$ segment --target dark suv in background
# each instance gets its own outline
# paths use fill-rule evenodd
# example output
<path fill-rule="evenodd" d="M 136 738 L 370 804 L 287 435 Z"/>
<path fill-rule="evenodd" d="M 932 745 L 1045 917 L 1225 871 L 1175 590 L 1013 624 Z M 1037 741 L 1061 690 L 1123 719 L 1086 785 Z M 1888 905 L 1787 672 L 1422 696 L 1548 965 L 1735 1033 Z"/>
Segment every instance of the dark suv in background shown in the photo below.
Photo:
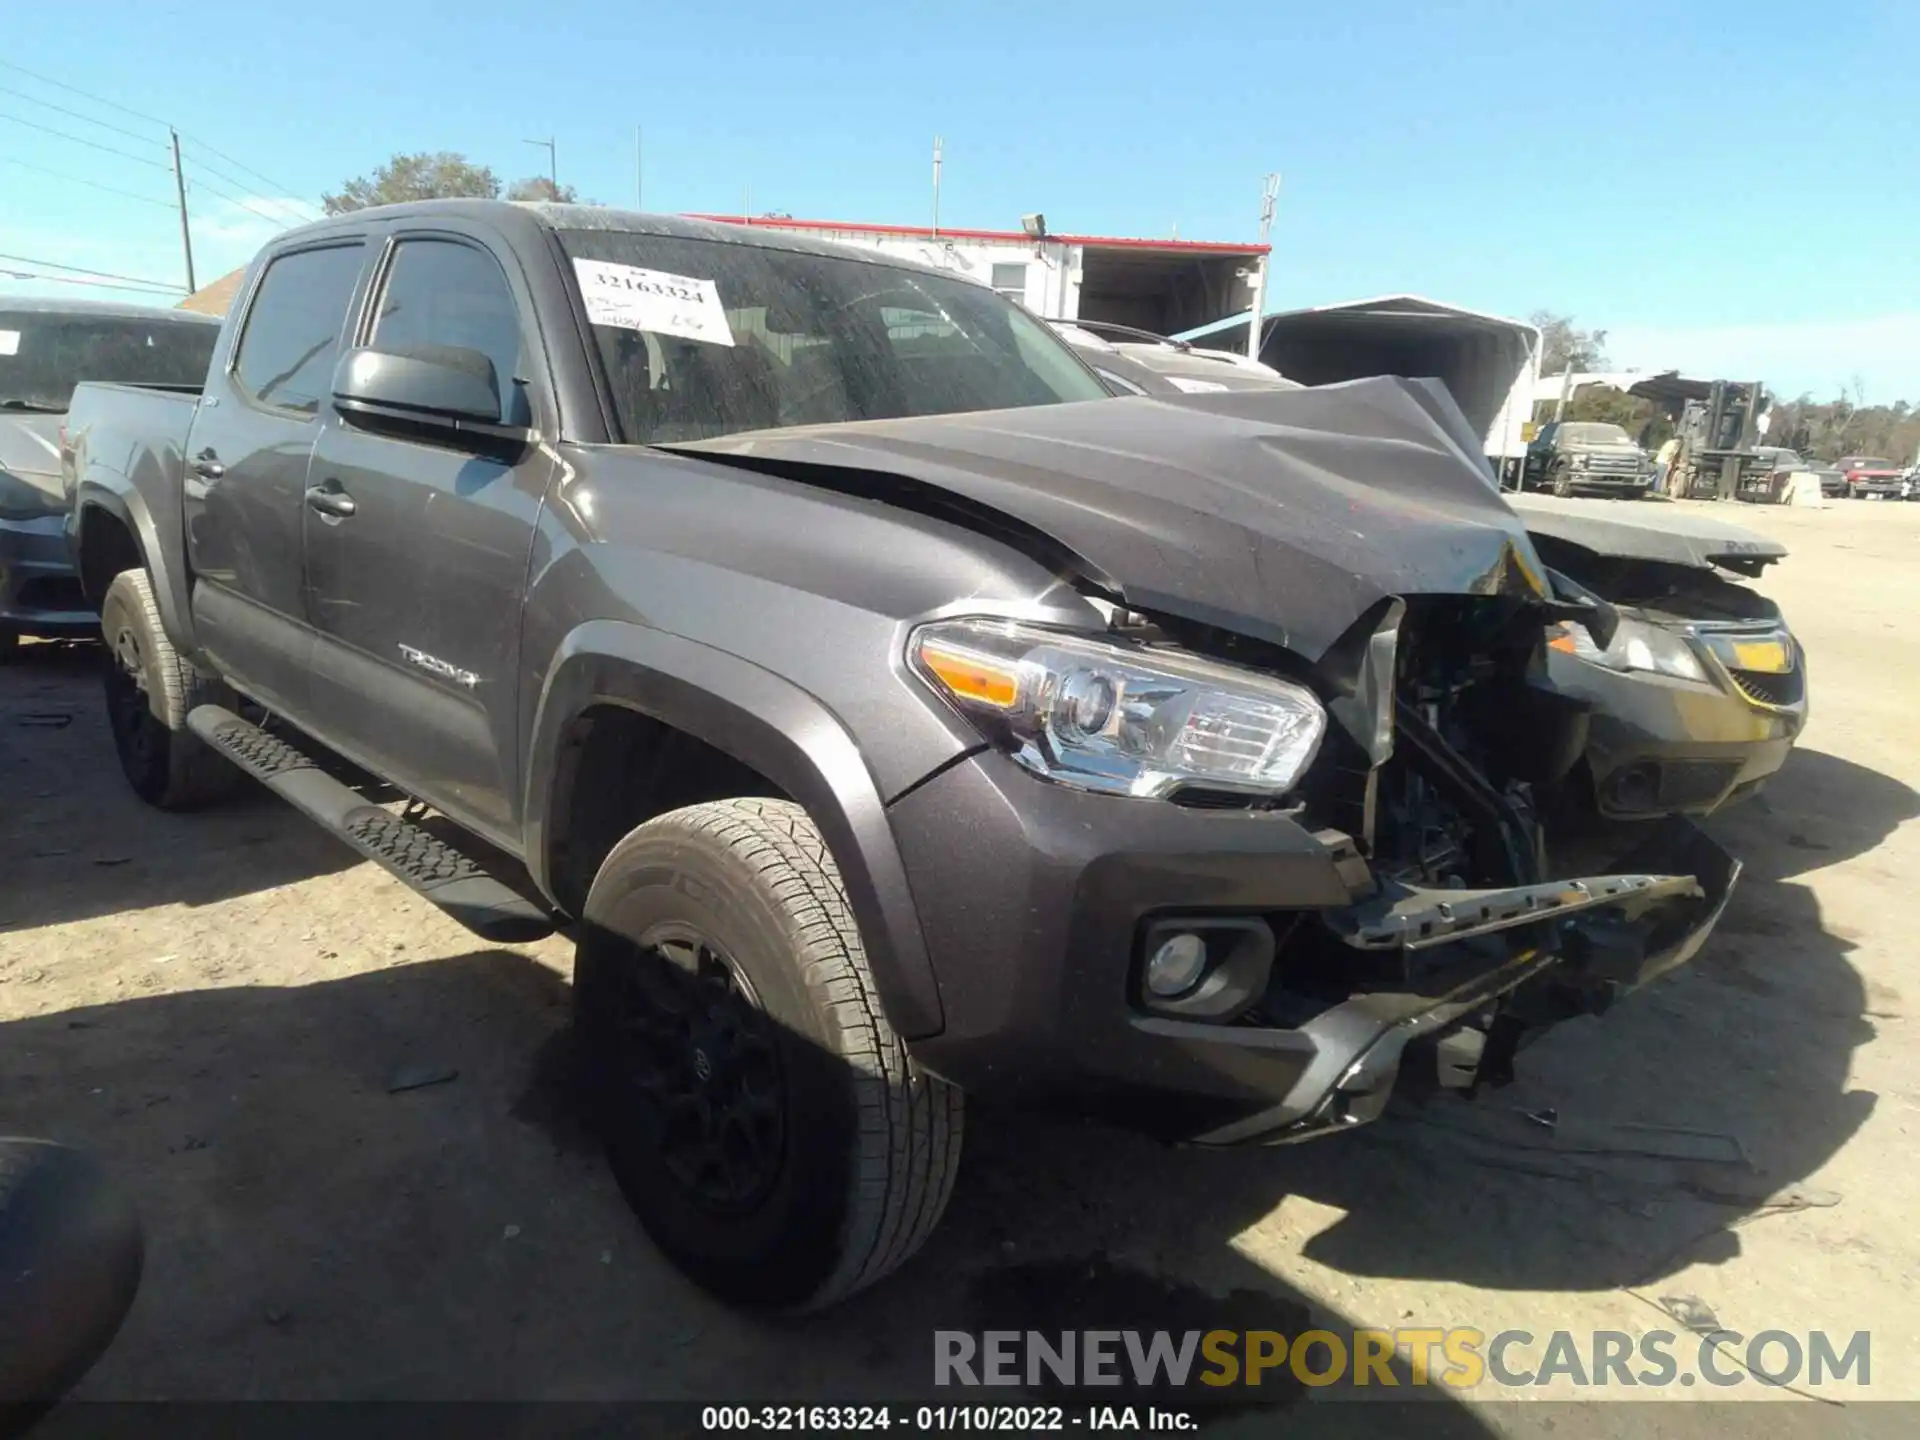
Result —
<path fill-rule="evenodd" d="M 221 328 L 213 317 L 149 307 L 72 301 L 9 299 L 0 310 L 0 659 L 13 652 L 22 636 L 52 637 L 97 634 L 97 611 L 84 599 L 69 560 L 63 532 L 67 507 L 60 480 L 60 434 L 74 386 L 83 378 L 198 389 Z"/>

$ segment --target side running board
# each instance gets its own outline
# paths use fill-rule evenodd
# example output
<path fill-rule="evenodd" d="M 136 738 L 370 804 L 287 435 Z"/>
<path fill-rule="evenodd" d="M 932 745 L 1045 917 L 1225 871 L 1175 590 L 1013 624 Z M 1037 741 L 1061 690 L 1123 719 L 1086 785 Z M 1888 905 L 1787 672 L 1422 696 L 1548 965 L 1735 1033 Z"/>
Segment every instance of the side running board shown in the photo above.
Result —
<path fill-rule="evenodd" d="M 495 943 L 527 943 L 554 933 L 552 919 L 546 912 L 479 868 L 474 862 L 418 826 L 374 804 L 320 769 L 315 759 L 220 706 L 201 705 L 188 714 L 187 726 L 210 746 L 369 859 L 377 863 L 475 934 Z"/>

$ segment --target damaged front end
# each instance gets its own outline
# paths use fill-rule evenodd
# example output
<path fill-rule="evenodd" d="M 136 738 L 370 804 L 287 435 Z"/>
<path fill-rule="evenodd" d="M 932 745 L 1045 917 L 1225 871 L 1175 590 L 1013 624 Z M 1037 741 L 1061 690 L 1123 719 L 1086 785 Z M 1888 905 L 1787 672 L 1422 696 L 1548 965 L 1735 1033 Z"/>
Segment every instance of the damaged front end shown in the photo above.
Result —
<path fill-rule="evenodd" d="M 955 833 L 966 835 L 966 875 L 915 887 L 942 988 L 944 1030 L 916 1043 L 921 1064 L 977 1094 L 1099 1108 L 1159 1134 L 1221 1144 L 1299 1139 L 1373 1118 L 1398 1079 L 1467 1087 L 1504 1078 L 1520 1044 L 1560 1018 L 1593 1011 L 1696 951 L 1724 905 L 1738 866 L 1684 822 L 1643 853 L 1593 867 L 1551 854 L 1541 804 L 1588 749 L 1592 707 L 1548 683 L 1548 626 L 1576 624 L 1605 647 L 1620 619 L 1606 601 L 1564 591 L 1489 478 L 1477 437 L 1443 390 L 1426 382 L 1378 379 L 1292 391 L 1126 399 L 734 435 L 675 447 L 687 455 L 912 511 L 1022 553 L 1088 606 L 1084 629 L 943 613 L 909 631 L 907 669 L 981 734 L 984 750 L 890 805 L 890 821 L 911 870 L 953 877 Z"/>
<path fill-rule="evenodd" d="M 1375 1119 L 1394 1090 L 1466 1089 L 1510 1080 L 1517 1050 L 1560 1020 L 1605 1011 L 1618 997 L 1693 958 L 1717 922 L 1738 879 L 1740 864 L 1688 820 L 1673 817 L 1626 854 L 1576 867 L 1554 855 L 1535 800 L 1562 780 L 1587 745 L 1587 709 L 1541 683 L 1540 609 L 1507 599 L 1453 596 L 1398 600 L 1328 652 L 1319 669 L 1334 723 L 1301 798 L 1304 820 L 1337 855 L 1355 902 L 1342 909 L 1315 912 L 1290 927 L 1263 988 L 1234 1023 L 1306 1038 L 1311 1060 L 1281 1101 L 1195 1137 L 1202 1144 L 1281 1143 Z"/>

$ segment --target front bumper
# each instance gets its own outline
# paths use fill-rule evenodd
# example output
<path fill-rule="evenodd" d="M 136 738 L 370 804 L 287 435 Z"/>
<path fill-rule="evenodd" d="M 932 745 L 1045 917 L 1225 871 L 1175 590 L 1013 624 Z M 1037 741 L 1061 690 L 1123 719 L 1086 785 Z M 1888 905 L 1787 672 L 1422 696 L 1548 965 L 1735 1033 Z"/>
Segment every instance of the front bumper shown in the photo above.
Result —
<path fill-rule="evenodd" d="M 99 616 L 85 601 L 67 549 L 63 517 L 57 514 L 22 520 L 0 520 L 0 632 L 47 638 L 97 634 Z"/>
<path fill-rule="evenodd" d="M 1573 469 L 1567 473 L 1570 488 L 1579 493 L 1634 496 L 1644 495 L 1652 488 L 1653 475 L 1645 473 L 1634 475 Z"/>
<path fill-rule="evenodd" d="M 1712 930 L 1739 868 L 1684 820 L 1658 850 L 1629 860 L 1639 879 L 1675 873 L 1695 882 L 1623 887 L 1622 894 L 1562 919 L 1586 893 L 1569 881 L 1509 906 L 1516 915 L 1467 938 L 1434 940 L 1394 979 L 1402 953 L 1339 937 L 1341 925 L 1358 937 L 1381 902 L 1365 865 L 1342 836 L 1311 834 L 1287 815 L 1205 810 L 1083 794 L 1042 782 L 990 752 L 954 766 L 897 801 L 890 811 L 938 978 L 946 1028 L 911 1046 L 920 1063 L 981 1098 L 1090 1113 L 1172 1139 L 1228 1144 L 1298 1139 L 1372 1119 L 1384 1105 L 1411 1045 L 1478 1058 L 1499 1030 L 1493 1011 L 1518 1015 L 1532 1028 L 1600 1008 L 1615 995 L 1689 958 Z M 1257 918 L 1282 939 L 1258 1004 L 1228 1022 L 1151 1014 L 1136 998 L 1144 930 L 1170 917 Z M 1296 985 L 1290 967 L 1308 944 L 1352 973 L 1341 994 Z M 1410 897 L 1438 916 L 1461 891 Z M 1649 865 L 1688 864 L 1687 871 L 1648 870 Z"/>
<path fill-rule="evenodd" d="M 1586 758 L 1598 811 L 1609 819 L 1638 819 L 1670 814 L 1706 816 L 1732 799 L 1750 795 L 1781 768 L 1807 720 L 1804 657 L 1796 654 L 1791 704 L 1766 704 L 1747 697 L 1732 679 L 1709 666 L 1710 682 L 1703 684 L 1640 671 L 1620 672 L 1558 650 L 1548 650 L 1549 678 L 1554 688 L 1592 705 Z"/>
<path fill-rule="evenodd" d="M 1904 498 L 1907 490 L 1906 483 L 1902 478 L 1873 478 L 1847 482 L 1846 494 L 1854 498 L 1876 497 L 1883 498 Z"/>

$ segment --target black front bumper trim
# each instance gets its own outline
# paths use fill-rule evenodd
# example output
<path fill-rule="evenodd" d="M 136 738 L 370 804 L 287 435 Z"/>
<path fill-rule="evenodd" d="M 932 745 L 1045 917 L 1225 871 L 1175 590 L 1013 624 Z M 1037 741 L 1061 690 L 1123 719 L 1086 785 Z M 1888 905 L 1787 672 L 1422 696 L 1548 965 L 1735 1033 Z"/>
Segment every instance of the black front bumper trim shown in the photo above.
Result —
<path fill-rule="evenodd" d="M 1594 898 L 1575 905 L 1534 911 L 1511 923 L 1569 916 L 1562 953 L 1528 948 L 1443 994 L 1378 993 L 1353 996 L 1294 1030 L 1229 1032 L 1236 1044 L 1260 1043 L 1307 1053 L 1309 1060 L 1281 1101 L 1193 1137 L 1192 1143 L 1210 1146 L 1293 1143 L 1370 1121 L 1384 1112 L 1409 1044 L 1465 1022 L 1496 1000 L 1512 1010 L 1511 1021 L 1535 1032 L 1573 1014 L 1598 1012 L 1621 996 L 1693 959 L 1720 920 L 1741 873 L 1741 864 L 1689 821 L 1670 819 L 1627 857 L 1632 873 L 1557 884 L 1570 892 L 1577 882 Z M 1196 1040 L 1210 1027 L 1137 1018 L 1136 1027 Z M 1612 931 L 1624 919 L 1640 929 L 1623 945 Z M 1580 929 L 1587 918 L 1600 921 L 1591 940 Z M 1590 918 L 1573 912 L 1609 907 Z M 1670 868 L 1691 873 L 1651 873 Z"/>
<path fill-rule="evenodd" d="M 1496 889 L 1449 889 L 1388 884 L 1374 900 L 1327 916 L 1328 925 L 1348 944 L 1361 949 L 1424 949 L 1625 900 L 1702 896 L 1702 890 L 1692 875 L 1607 874 Z"/>

